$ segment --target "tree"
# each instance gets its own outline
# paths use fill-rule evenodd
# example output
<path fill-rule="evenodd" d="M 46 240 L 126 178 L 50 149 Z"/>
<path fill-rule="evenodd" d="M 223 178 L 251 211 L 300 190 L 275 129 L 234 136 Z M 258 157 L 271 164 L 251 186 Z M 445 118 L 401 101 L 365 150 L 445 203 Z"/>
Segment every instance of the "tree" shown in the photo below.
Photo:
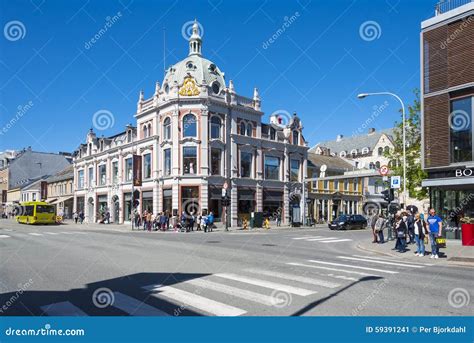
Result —
<path fill-rule="evenodd" d="M 427 197 L 427 188 L 421 186 L 422 180 L 427 178 L 427 173 L 422 169 L 421 162 L 421 121 L 420 114 L 421 110 L 420 93 L 418 89 L 413 90 L 415 97 L 414 103 L 408 106 L 406 116 L 406 160 L 407 168 L 406 175 L 408 183 L 408 196 L 415 199 L 421 200 Z M 391 165 L 392 175 L 403 175 L 403 120 L 396 121 L 393 138 L 394 149 L 383 154 L 392 161 Z M 400 191 L 402 193 L 405 186 L 405 182 L 403 182 Z M 402 111 L 400 110 L 401 116 Z"/>

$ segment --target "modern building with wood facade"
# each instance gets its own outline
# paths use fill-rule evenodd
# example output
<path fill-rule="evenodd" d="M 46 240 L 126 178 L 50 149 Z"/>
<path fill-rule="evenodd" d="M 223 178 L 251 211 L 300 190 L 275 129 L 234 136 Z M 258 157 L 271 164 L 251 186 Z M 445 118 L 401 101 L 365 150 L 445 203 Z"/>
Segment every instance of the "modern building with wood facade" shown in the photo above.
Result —
<path fill-rule="evenodd" d="M 422 163 L 429 177 L 423 181 L 423 186 L 429 187 L 431 205 L 445 218 L 453 212 L 458 216 L 474 216 L 474 163 L 473 134 L 474 110 L 474 2 L 469 0 L 462 1 L 443 1 L 438 4 L 434 17 L 421 22 L 421 79 L 422 101 L 422 140 L 423 144 Z"/>

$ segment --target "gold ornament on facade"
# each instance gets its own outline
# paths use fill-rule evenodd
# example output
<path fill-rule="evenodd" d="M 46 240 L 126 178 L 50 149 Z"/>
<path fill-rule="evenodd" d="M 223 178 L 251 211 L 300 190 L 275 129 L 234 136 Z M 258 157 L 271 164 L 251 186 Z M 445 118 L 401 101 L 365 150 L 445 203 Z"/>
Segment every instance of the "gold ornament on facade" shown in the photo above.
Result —
<path fill-rule="evenodd" d="M 180 87 L 179 94 L 183 96 L 195 96 L 200 94 L 199 88 L 197 86 L 195 81 L 192 77 L 189 77 L 185 78 L 182 86 Z"/>

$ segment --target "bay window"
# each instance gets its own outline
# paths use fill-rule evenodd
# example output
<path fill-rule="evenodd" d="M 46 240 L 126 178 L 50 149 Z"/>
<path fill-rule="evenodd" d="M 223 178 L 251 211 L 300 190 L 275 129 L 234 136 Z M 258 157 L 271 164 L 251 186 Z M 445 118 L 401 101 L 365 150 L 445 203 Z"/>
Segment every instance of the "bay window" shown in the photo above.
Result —
<path fill-rule="evenodd" d="M 183 173 L 186 174 L 196 174 L 197 160 L 197 148 L 193 146 L 194 147 L 185 147 L 187 146 L 183 147 Z"/>
<path fill-rule="evenodd" d="M 265 175 L 265 179 L 270 180 L 278 180 L 280 179 L 279 175 L 280 165 L 280 159 L 277 157 L 269 156 L 265 156 L 265 163 L 264 169 Z"/>
<path fill-rule="evenodd" d="M 474 109 L 474 104 L 473 97 L 466 97 L 458 99 L 451 100 L 451 113 L 449 118 L 450 130 L 450 156 L 451 163 L 464 162 L 469 162 L 474 160 L 473 143 L 473 131 Z"/>

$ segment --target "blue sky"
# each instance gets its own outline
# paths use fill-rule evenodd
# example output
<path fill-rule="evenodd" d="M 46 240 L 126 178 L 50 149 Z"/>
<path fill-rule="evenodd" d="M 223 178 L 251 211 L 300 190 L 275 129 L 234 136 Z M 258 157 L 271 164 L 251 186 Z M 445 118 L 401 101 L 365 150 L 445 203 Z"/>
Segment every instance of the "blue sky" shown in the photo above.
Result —
<path fill-rule="evenodd" d="M 182 26 L 196 17 L 203 28 L 203 56 L 215 62 L 225 73 L 227 81 L 233 79 L 237 93 L 252 96 L 254 86 L 259 88 L 266 120 L 275 111 L 297 112 L 303 121 L 305 137 L 311 146 L 321 141 L 335 138 L 337 134 L 350 135 L 357 131 L 366 131 L 365 122 L 370 118 L 370 126 L 379 129 L 390 127 L 398 117 L 399 106 L 394 99 L 379 97 L 357 100 L 356 94 L 366 91 L 394 91 L 408 103 L 413 101 L 412 89 L 419 88 L 419 44 L 420 22 L 432 16 L 436 2 L 431 0 L 279 1 L 166 1 L 124 0 L 118 1 L 0 0 L 0 22 L 3 34 L 0 38 L 0 150 L 30 146 L 39 151 L 73 151 L 85 138 L 87 131 L 92 125 L 93 114 L 100 110 L 110 111 L 114 117 L 114 126 L 97 134 L 111 135 L 123 130 L 126 124 L 133 122 L 140 88 L 147 98 L 153 94 L 155 82 L 163 80 L 163 28 L 166 28 L 166 66 L 185 58 L 188 52 L 187 42 L 182 35 Z M 112 23 L 95 43 L 90 41 L 108 22 Z M 19 25 L 19 31 L 13 32 L 14 25 Z"/>

